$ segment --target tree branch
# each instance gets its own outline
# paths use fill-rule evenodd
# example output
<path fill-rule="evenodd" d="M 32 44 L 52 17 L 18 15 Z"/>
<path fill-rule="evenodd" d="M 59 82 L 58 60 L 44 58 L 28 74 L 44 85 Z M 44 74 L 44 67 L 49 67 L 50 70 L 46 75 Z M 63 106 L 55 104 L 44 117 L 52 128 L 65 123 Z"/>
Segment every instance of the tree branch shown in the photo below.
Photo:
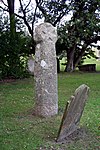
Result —
<path fill-rule="evenodd" d="M 32 29 L 34 32 L 34 24 L 36 15 L 37 7 L 38 9 L 37 4 L 36 6 L 33 19 L 32 24 Z"/>
<path fill-rule="evenodd" d="M 25 11 L 30 4 L 31 2 L 31 0 L 29 0 L 29 1 L 24 10 Z"/>
<path fill-rule="evenodd" d="M 88 45 L 89 44 L 84 44 L 79 55 L 78 56 L 75 62 L 74 61 L 75 66 L 73 67 L 76 67 L 81 60 L 83 55 L 85 54 L 85 51 Z"/>
<path fill-rule="evenodd" d="M 90 39 L 85 41 L 88 45 L 92 43 L 97 43 L 95 42 L 100 41 L 100 36 L 96 36 Z"/>
<path fill-rule="evenodd" d="M 86 48 L 92 43 L 94 43 L 100 40 L 100 36 L 95 36 L 97 37 L 93 37 L 93 38 L 86 41 L 85 42 L 83 46 L 82 47 L 81 51 L 79 55 L 79 57 L 77 57 L 77 58 L 74 64 L 75 64 L 75 68 L 77 66 L 80 61 L 81 61 L 82 57 L 85 53 Z"/>
<path fill-rule="evenodd" d="M 56 20 L 53 24 L 55 27 L 57 23 L 61 21 L 60 20 L 64 17 L 65 14 L 69 12 L 70 11 L 66 11 L 62 13 L 60 13 L 60 14 L 57 18 Z"/>
<path fill-rule="evenodd" d="M 19 1 L 21 8 L 22 11 L 25 16 L 25 10 L 24 12 L 23 6 L 21 0 L 19 0 Z"/>
<path fill-rule="evenodd" d="M 0 7 L 0 8 L 4 10 L 5 11 L 9 12 L 9 10 L 4 8 L 1 6 Z"/>
<path fill-rule="evenodd" d="M 40 4 L 41 0 L 38 2 L 38 0 L 35 0 L 35 1 L 37 5 L 37 6 L 43 14 L 45 17 L 47 15 L 46 11 L 43 7 L 42 8 Z M 42 0 L 42 2 L 43 2 L 43 1 Z"/>
<path fill-rule="evenodd" d="M 8 7 L 8 5 L 6 3 L 5 4 L 3 0 L 0 1 L 4 4 L 4 6 Z"/>
<path fill-rule="evenodd" d="M 24 17 L 19 15 L 15 13 L 16 16 L 22 19 L 24 19 Z"/>
<path fill-rule="evenodd" d="M 26 17 L 26 13 L 24 9 L 23 10 L 23 6 L 21 0 L 19 0 L 21 8 L 23 15 L 22 17 L 18 15 L 17 16 L 22 19 L 24 20 L 24 22 L 26 25 L 28 29 L 28 30 L 32 37 L 33 37 L 33 32 L 28 22 L 27 21 Z"/>

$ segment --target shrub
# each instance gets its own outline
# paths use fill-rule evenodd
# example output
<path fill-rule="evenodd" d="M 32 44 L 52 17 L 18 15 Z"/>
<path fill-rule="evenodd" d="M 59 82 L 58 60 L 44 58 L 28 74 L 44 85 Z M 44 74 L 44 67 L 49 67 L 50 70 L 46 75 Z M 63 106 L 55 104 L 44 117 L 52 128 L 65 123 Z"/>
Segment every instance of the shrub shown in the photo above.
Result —
<path fill-rule="evenodd" d="M 12 42 L 10 38 L 10 33 L 8 32 L 1 32 L 0 35 L 0 76 L 1 80 L 3 78 L 10 78 L 8 77 L 15 78 L 23 78 L 28 76 L 28 73 L 26 67 L 27 69 L 27 59 L 30 51 L 30 47 L 31 41 L 30 37 L 26 36 L 23 35 L 25 34 L 20 33 L 16 33 L 15 40 L 14 38 Z M 24 62 L 23 59 L 21 59 L 21 57 L 24 58 Z"/>

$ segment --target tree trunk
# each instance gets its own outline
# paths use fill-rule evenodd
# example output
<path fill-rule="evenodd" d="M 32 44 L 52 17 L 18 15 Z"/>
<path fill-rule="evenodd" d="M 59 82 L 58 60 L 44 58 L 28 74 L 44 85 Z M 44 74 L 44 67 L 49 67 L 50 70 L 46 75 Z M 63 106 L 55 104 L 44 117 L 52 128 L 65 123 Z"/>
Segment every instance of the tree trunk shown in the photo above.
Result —
<path fill-rule="evenodd" d="M 9 11 L 10 21 L 10 29 L 11 39 L 13 40 L 15 37 L 16 28 L 15 21 L 14 6 L 14 0 L 7 0 L 8 4 Z"/>
<path fill-rule="evenodd" d="M 75 45 L 69 50 L 67 50 L 67 64 L 65 70 L 65 72 L 73 72 L 74 66 L 74 55 L 75 49 Z"/>
<path fill-rule="evenodd" d="M 9 73 L 11 73 L 7 76 L 15 76 L 16 72 L 16 71 L 18 68 L 18 64 L 20 63 L 20 59 L 17 53 L 16 52 L 16 39 L 15 41 L 16 37 L 16 28 L 15 19 L 14 8 L 14 4 L 15 0 L 7 0 L 9 12 L 10 22 L 10 50 L 9 48 L 10 54 L 10 58 L 8 64 L 9 62 Z M 11 58 L 12 56 L 12 60 Z"/>
<path fill-rule="evenodd" d="M 70 60 L 66 66 L 65 68 L 65 72 L 72 72 L 73 70 L 73 59 L 70 59 Z"/>
<path fill-rule="evenodd" d="M 75 69 L 77 65 L 78 65 L 82 58 L 85 53 L 85 49 L 86 49 L 88 45 L 86 44 L 84 44 L 82 48 L 80 53 L 74 63 L 74 69 Z"/>
<path fill-rule="evenodd" d="M 60 61 L 57 57 L 57 73 L 60 73 Z"/>

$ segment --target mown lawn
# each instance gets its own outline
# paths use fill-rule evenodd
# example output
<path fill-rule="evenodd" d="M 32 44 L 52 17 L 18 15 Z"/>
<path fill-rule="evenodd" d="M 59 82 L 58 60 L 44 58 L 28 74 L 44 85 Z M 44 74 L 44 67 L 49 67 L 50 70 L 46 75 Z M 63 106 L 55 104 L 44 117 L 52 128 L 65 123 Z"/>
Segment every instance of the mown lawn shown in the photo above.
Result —
<path fill-rule="evenodd" d="M 83 72 L 65 73 L 63 72 L 58 75 L 58 84 L 59 106 L 59 114 L 53 117 L 47 119 L 43 118 L 39 118 L 35 116 L 32 115 L 32 110 L 34 106 L 34 79 L 32 78 L 22 80 L 18 80 L 14 82 L 8 83 L 0 83 L 0 104 L 1 108 L 0 109 L 0 140 L 1 144 L 0 145 L 0 150 L 39 150 L 40 148 L 43 150 L 47 149 L 48 150 L 99 150 L 100 148 L 100 73 L 81 73 Z M 86 130 L 86 136 L 83 138 L 70 143 L 64 144 L 56 144 L 55 141 L 60 124 L 62 115 L 65 107 L 66 103 L 77 87 L 82 84 L 87 84 L 90 88 L 90 92 L 89 96 L 83 115 L 81 119 L 80 126 Z"/>

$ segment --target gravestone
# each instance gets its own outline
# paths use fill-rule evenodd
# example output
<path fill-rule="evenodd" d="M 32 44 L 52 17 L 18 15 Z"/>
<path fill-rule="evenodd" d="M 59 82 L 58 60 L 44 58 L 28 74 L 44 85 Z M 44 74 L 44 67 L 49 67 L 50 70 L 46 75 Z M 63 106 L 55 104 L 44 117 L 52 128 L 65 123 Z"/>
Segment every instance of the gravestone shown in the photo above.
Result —
<path fill-rule="evenodd" d="M 68 103 L 67 103 L 63 116 L 59 131 L 58 133 L 57 142 L 63 142 L 63 140 L 67 139 L 67 137 L 76 131 L 79 127 L 80 118 L 81 118 L 84 108 L 84 106 L 85 106 L 89 91 L 89 87 L 86 85 L 84 84 L 80 86 L 75 90 L 75 92 L 73 96 L 71 96 L 69 105 Z"/>
<path fill-rule="evenodd" d="M 80 71 L 84 71 L 95 72 L 96 70 L 96 64 L 84 64 L 86 65 L 82 65 L 78 66 L 78 67 Z"/>
<path fill-rule="evenodd" d="M 55 44 L 57 40 L 57 32 L 55 28 L 49 23 L 43 23 L 36 27 L 35 32 L 36 50 L 35 55 L 34 70 L 35 88 L 35 92 L 36 96 L 35 100 L 36 100 L 34 113 L 37 115 L 45 117 L 52 116 L 58 113 L 58 100 L 57 81 L 57 66 L 56 55 Z"/>
<path fill-rule="evenodd" d="M 34 60 L 32 56 L 33 55 L 30 55 L 27 63 L 29 73 L 32 75 L 34 75 Z"/>

